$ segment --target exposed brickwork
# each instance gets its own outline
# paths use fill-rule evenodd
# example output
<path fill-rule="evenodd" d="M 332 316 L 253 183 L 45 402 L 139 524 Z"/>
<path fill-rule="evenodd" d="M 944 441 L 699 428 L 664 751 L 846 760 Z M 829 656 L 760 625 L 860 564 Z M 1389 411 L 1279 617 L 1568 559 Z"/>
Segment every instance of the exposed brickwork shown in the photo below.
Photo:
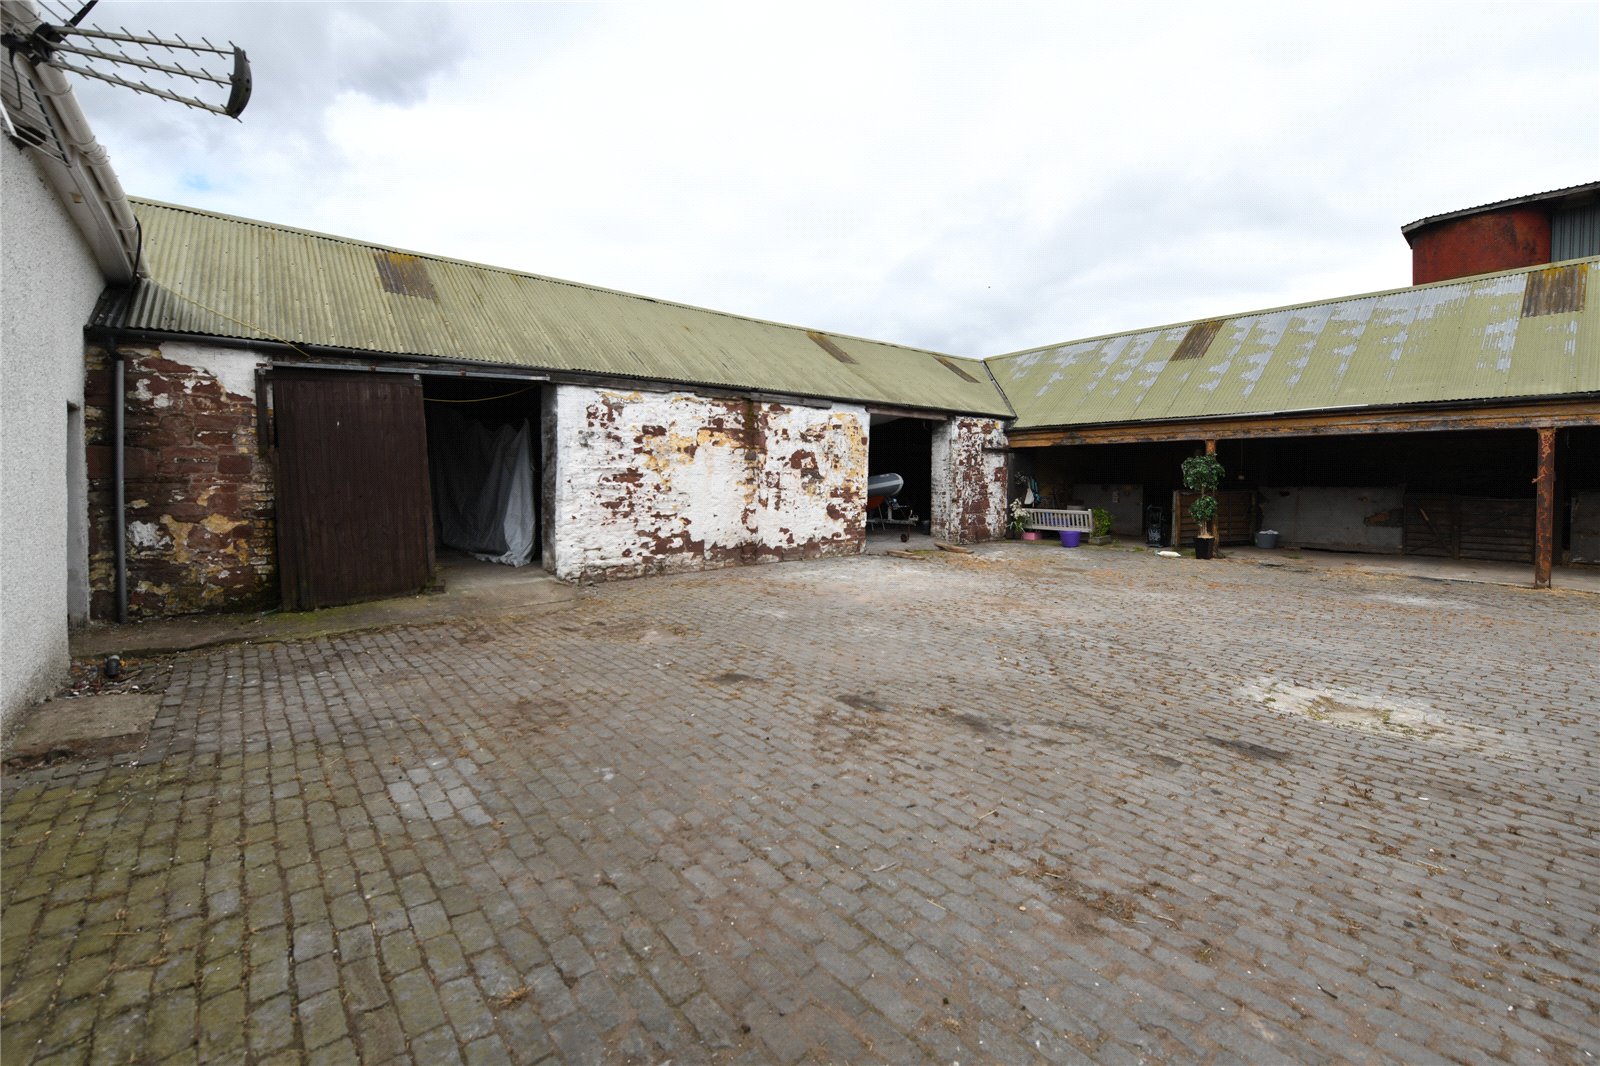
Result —
<path fill-rule="evenodd" d="M 962 544 L 999 538 L 1004 534 L 1006 515 L 1006 438 L 1001 421 L 981 418 L 953 417 L 935 432 L 932 444 L 934 476 L 932 499 L 932 527 L 933 534 Z"/>
<path fill-rule="evenodd" d="M 277 599 L 271 461 L 258 453 L 255 396 L 229 390 L 212 370 L 179 360 L 158 347 L 121 348 L 126 362 L 125 475 L 129 612 L 135 618 L 254 607 Z M 105 350 L 91 347 L 87 354 L 85 431 L 88 449 L 92 614 L 101 619 L 115 615 L 111 358 Z M 225 353 L 247 370 L 233 383 L 237 389 L 248 379 L 248 354 Z"/>
<path fill-rule="evenodd" d="M 292 643 L 241 645 L 146 666 L 163 704 L 144 755 L 7 773 L 0 822 L 4 1062 L 541 1062 L 1535 1062 L 1588 1063 L 1600 1050 L 1599 878 L 1600 700 L 1593 596 L 1001 543 L 926 561 L 868 557 L 602 585 L 552 610 Z"/>
<path fill-rule="evenodd" d="M 557 386 L 552 434 L 559 466 L 553 479 L 553 570 L 562 578 L 613 577 L 712 568 L 744 563 L 859 553 L 863 547 L 867 442 L 865 411 L 844 405 L 816 408 L 675 393 L 651 393 Z"/>

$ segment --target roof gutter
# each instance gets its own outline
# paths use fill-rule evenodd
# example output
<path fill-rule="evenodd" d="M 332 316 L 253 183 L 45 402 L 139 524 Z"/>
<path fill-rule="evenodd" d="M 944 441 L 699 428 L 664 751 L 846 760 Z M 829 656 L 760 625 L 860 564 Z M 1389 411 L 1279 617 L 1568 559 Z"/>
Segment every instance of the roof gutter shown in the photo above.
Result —
<path fill-rule="evenodd" d="M 1127 427 L 1181 427 L 1191 425 L 1225 425 L 1230 422 L 1242 422 L 1267 418 L 1283 418 L 1330 416 L 1366 412 L 1419 412 L 1426 413 L 1455 410 L 1477 410 L 1527 403 L 1558 403 L 1571 401 L 1600 400 L 1600 393 L 1581 392 L 1556 395 L 1539 395 L 1500 397 L 1484 397 L 1426 401 L 1398 404 L 1355 404 L 1298 410 L 1220 415 L 1201 415 L 1154 419 L 1132 419 L 1093 423 L 1063 423 L 1012 427 L 1019 432 L 1070 432 Z"/>
<path fill-rule="evenodd" d="M 744 399 L 806 407 L 818 407 L 845 404 L 882 408 L 881 402 L 854 398 L 779 392 L 723 384 L 519 367 L 515 364 L 474 362 L 455 358 L 415 354 L 385 353 L 334 345 L 250 339 L 108 325 L 101 322 L 85 329 L 86 340 L 110 344 L 179 342 L 255 351 L 270 359 L 274 368 L 416 373 L 421 372 L 437 376 L 488 377 L 594 387 L 652 391 L 691 390 L 706 397 Z M 952 409 L 903 407 L 904 414 L 923 410 L 939 416 L 958 415 L 1007 418 L 1003 413 Z M 318 358 L 348 360 L 344 363 L 319 363 Z M 278 354 L 292 357 L 278 360 Z"/>
<path fill-rule="evenodd" d="M 138 221 L 103 146 L 99 144 L 64 74 L 47 63 L 34 64 L 20 53 L 7 57 L 21 67 L 39 89 L 52 122 L 67 149 L 68 161 L 64 163 L 44 152 L 32 151 L 33 157 L 91 247 L 101 271 L 109 282 L 125 284 L 133 280 L 138 270 L 139 246 Z M 6 23 L 29 34 L 42 23 L 30 0 L 0 0 Z"/>

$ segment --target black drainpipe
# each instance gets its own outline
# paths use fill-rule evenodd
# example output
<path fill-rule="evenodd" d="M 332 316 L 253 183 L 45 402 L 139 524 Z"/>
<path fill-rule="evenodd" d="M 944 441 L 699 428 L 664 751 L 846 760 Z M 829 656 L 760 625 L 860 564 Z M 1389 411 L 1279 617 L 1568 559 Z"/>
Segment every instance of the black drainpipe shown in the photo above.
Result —
<path fill-rule="evenodd" d="M 121 352 L 113 351 L 114 364 L 112 390 L 113 474 L 114 502 L 113 506 L 116 602 L 116 615 L 118 623 L 126 623 L 128 619 L 127 566 L 126 551 L 126 517 L 124 461 L 125 371 L 125 364 Z"/>

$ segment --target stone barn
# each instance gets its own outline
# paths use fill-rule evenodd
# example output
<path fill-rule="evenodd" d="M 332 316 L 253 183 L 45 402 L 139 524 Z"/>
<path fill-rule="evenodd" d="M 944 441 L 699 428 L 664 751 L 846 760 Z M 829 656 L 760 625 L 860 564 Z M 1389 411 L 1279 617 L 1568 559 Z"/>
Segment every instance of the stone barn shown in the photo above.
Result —
<path fill-rule="evenodd" d="M 86 388 L 94 615 L 137 618 L 281 604 L 302 609 L 416 591 L 428 585 L 443 547 L 542 566 L 562 579 L 609 578 L 861 552 L 868 524 L 866 483 L 877 462 L 894 463 L 931 534 L 966 542 L 1002 533 L 1006 490 L 1004 423 L 1011 411 L 982 362 L 727 314 L 593 287 L 155 202 L 133 201 L 143 233 L 142 279 L 106 294 L 91 325 Z M 121 469 L 126 506 L 118 510 L 114 470 Z"/>

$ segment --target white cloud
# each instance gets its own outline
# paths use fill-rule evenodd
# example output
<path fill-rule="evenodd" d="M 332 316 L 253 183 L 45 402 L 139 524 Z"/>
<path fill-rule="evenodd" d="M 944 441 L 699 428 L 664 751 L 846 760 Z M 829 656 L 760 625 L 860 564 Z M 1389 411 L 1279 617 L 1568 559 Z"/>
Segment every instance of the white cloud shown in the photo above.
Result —
<path fill-rule="evenodd" d="M 1407 284 L 1410 260 L 1398 226 L 1423 215 L 1592 179 L 1600 153 L 1596 6 L 1586 3 L 1201 6 L 1170 4 L 449 5 L 151 4 L 106 2 L 92 21 L 237 40 L 255 61 L 256 93 L 241 125 L 98 85 L 83 88 L 84 101 L 130 192 L 749 314 L 969 354 L 987 354 L 1105 332 Z"/>

